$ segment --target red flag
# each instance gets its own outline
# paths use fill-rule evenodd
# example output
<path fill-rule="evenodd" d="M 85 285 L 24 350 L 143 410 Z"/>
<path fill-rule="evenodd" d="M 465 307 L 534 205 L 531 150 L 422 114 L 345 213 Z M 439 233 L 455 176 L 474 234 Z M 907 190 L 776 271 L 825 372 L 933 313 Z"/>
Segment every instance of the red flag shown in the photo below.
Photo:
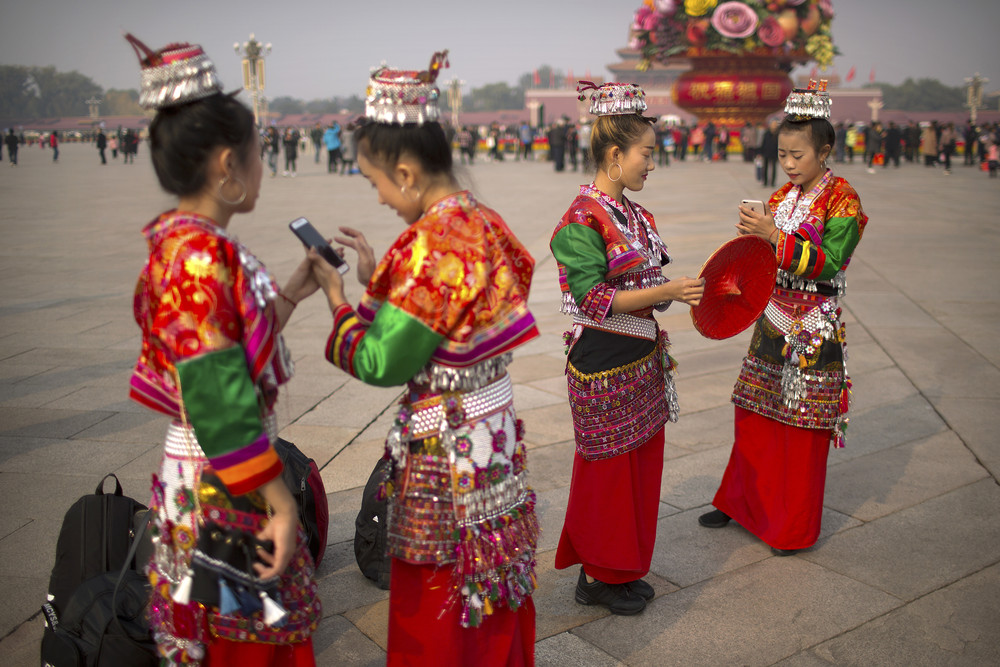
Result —
<path fill-rule="evenodd" d="M 535 86 L 539 86 L 541 82 L 539 72 L 536 68 L 533 73 L 533 83 Z"/>
<path fill-rule="evenodd" d="M 849 82 L 853 80 L 856 74 L 856 66 L 852 66 L 847 75 L 845 81 Z"/>
<path fill-rule="evenodd" d="M 872 68 L 869 79 L 871 83 L 875 83 L 876 79 L 875 70 L 876 69 Z"/>

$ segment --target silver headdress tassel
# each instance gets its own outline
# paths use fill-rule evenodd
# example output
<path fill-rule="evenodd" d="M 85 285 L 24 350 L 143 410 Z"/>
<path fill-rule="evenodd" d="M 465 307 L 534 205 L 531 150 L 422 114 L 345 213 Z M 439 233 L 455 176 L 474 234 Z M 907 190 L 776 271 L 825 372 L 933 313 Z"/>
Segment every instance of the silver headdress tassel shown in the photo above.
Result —
<path fill-rule="evenodd" d="M 579 81 L 577 86 L 578 98 L 581 102 L 587 98 L 585 91 L 594 90 L 590 95 L 590 113 L 598 116 L 615 115 L 642 114 L 647 108 L 644 90 L 636 84 L 611 82 L 599 86 L 590 81 Z"/>
<path fill-rule="evenodd" d="M 448 67 L 448 51 L 444 50 L 433 55 L 428 69 L 424 71 L 410 71 L 396 70 L 385 66 L 377 68 L 372 74 L 366 93 L 365 117 L 379 123 L 405 125 L 437 121 L 440 115 L 438 105 L 440 92 L 435 83 L 441 68 Z"/>
<path fill-rule="evenodd" d="M 831 113 L 831 100 L 827 88 L 827 80 L 818 81 L 810 79 L 808 89 L 794 89 L 787 99 L 784 111 L 795 120 L 805 120 L 811 118 L 820 118 L 829 120 Z"/>
<path fill-rule="evenodd" d="M 139 105 L 146 109 L 160 109 L 190 102 L 222 92 L 222 86 L 213 63 L 199 46 L 186 43 L 174 43 L 154 52 L 131 34 L 126 34 L 125 38 L 134 48 L 142 66 Z"/>

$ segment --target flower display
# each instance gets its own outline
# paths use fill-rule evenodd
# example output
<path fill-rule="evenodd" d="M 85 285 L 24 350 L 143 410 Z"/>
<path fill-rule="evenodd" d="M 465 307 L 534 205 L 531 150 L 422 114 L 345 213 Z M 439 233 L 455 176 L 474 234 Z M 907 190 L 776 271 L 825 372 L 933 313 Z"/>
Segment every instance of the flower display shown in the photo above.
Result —
<path fill-rule="evenodd" d="M 830 27 L 834 15 L 832 0 L 650 0 L 643 0 L 633 19 L 630 45 L 642 52 L 645 66 L 654 60 L 665 62 L 674 57 L 690 57 L 712 52 L 725 52 L 738 55 L 771 55 L 782 56 L 793 62 L 814 61 L 823 68 L 828 67 L 838 52 L 833 43 Z"/>

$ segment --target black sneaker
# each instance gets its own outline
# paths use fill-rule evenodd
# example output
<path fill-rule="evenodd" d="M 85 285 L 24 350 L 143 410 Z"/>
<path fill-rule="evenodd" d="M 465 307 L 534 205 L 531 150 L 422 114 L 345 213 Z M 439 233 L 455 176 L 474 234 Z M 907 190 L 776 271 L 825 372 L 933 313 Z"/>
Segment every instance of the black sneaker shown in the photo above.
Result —
<path fill-rule="evenodd" d="M 575 594 L 576 603 L 587 605 L 597 604 L 607 606 L 610 612 L 617 615 L 633 615 L 641 612 L 645 609 L 646 601 L 630 589 L 628 584 L 609 584 L 596 580 L 592 583 L 588 583 L 582 567 L 581 569 Z"/>
<path fill-rule="evenodd" d="M 698 522 L 701 526 L 711 528 L 720 528 L 724 527 L 730 522 L 731 518 L 725 513 L 720 510 L 716 509 L 712 511 L 704 514 L 698 518 Z"/>
<path fill-rule="evenodd" d="M 796 554 L 798 550 L 796 549 L 780 549 L 775 547 L 771 547 L 771 551 L 775 556 L 784 557 L 790 556 Z"/>
<path fill-rule="evenodd" d="M 638 595 L 648 602 L 655 597 L 655 590 L 651 585 L 642 579 L 637 579 L 626 584 L 632 592 Z"/>

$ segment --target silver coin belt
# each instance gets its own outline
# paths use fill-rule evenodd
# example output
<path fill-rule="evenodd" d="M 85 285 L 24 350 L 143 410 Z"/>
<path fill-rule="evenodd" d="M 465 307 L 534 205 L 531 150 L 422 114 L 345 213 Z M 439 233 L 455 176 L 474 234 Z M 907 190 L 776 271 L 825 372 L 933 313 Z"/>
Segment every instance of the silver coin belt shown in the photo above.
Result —
<path fill-rule="evenodd" d="M 621 313 L 605 318 L 602 322 L 598 323 L 577 312 L 574 316 L 574 324 L 582 326 L 649 340 L 657 340 L 657 323 L 652 318 L 640 317 L 625 313 Z"/>
<path fill-rule="evenodd" d="M 464 423 L 470 423 L 481 420 L 510 406 L 513 401 L 513 390 L 510 375 L 504 374 L 501 378 L 480 389 L 461 394 L 461 407 L 464 414 Z M 444 399 L 439 395 L 413 403 L 413 412 L 409 424 L 412 438 L 418 439 L 437 434 L 441 425 L 445 420 Z"/>

